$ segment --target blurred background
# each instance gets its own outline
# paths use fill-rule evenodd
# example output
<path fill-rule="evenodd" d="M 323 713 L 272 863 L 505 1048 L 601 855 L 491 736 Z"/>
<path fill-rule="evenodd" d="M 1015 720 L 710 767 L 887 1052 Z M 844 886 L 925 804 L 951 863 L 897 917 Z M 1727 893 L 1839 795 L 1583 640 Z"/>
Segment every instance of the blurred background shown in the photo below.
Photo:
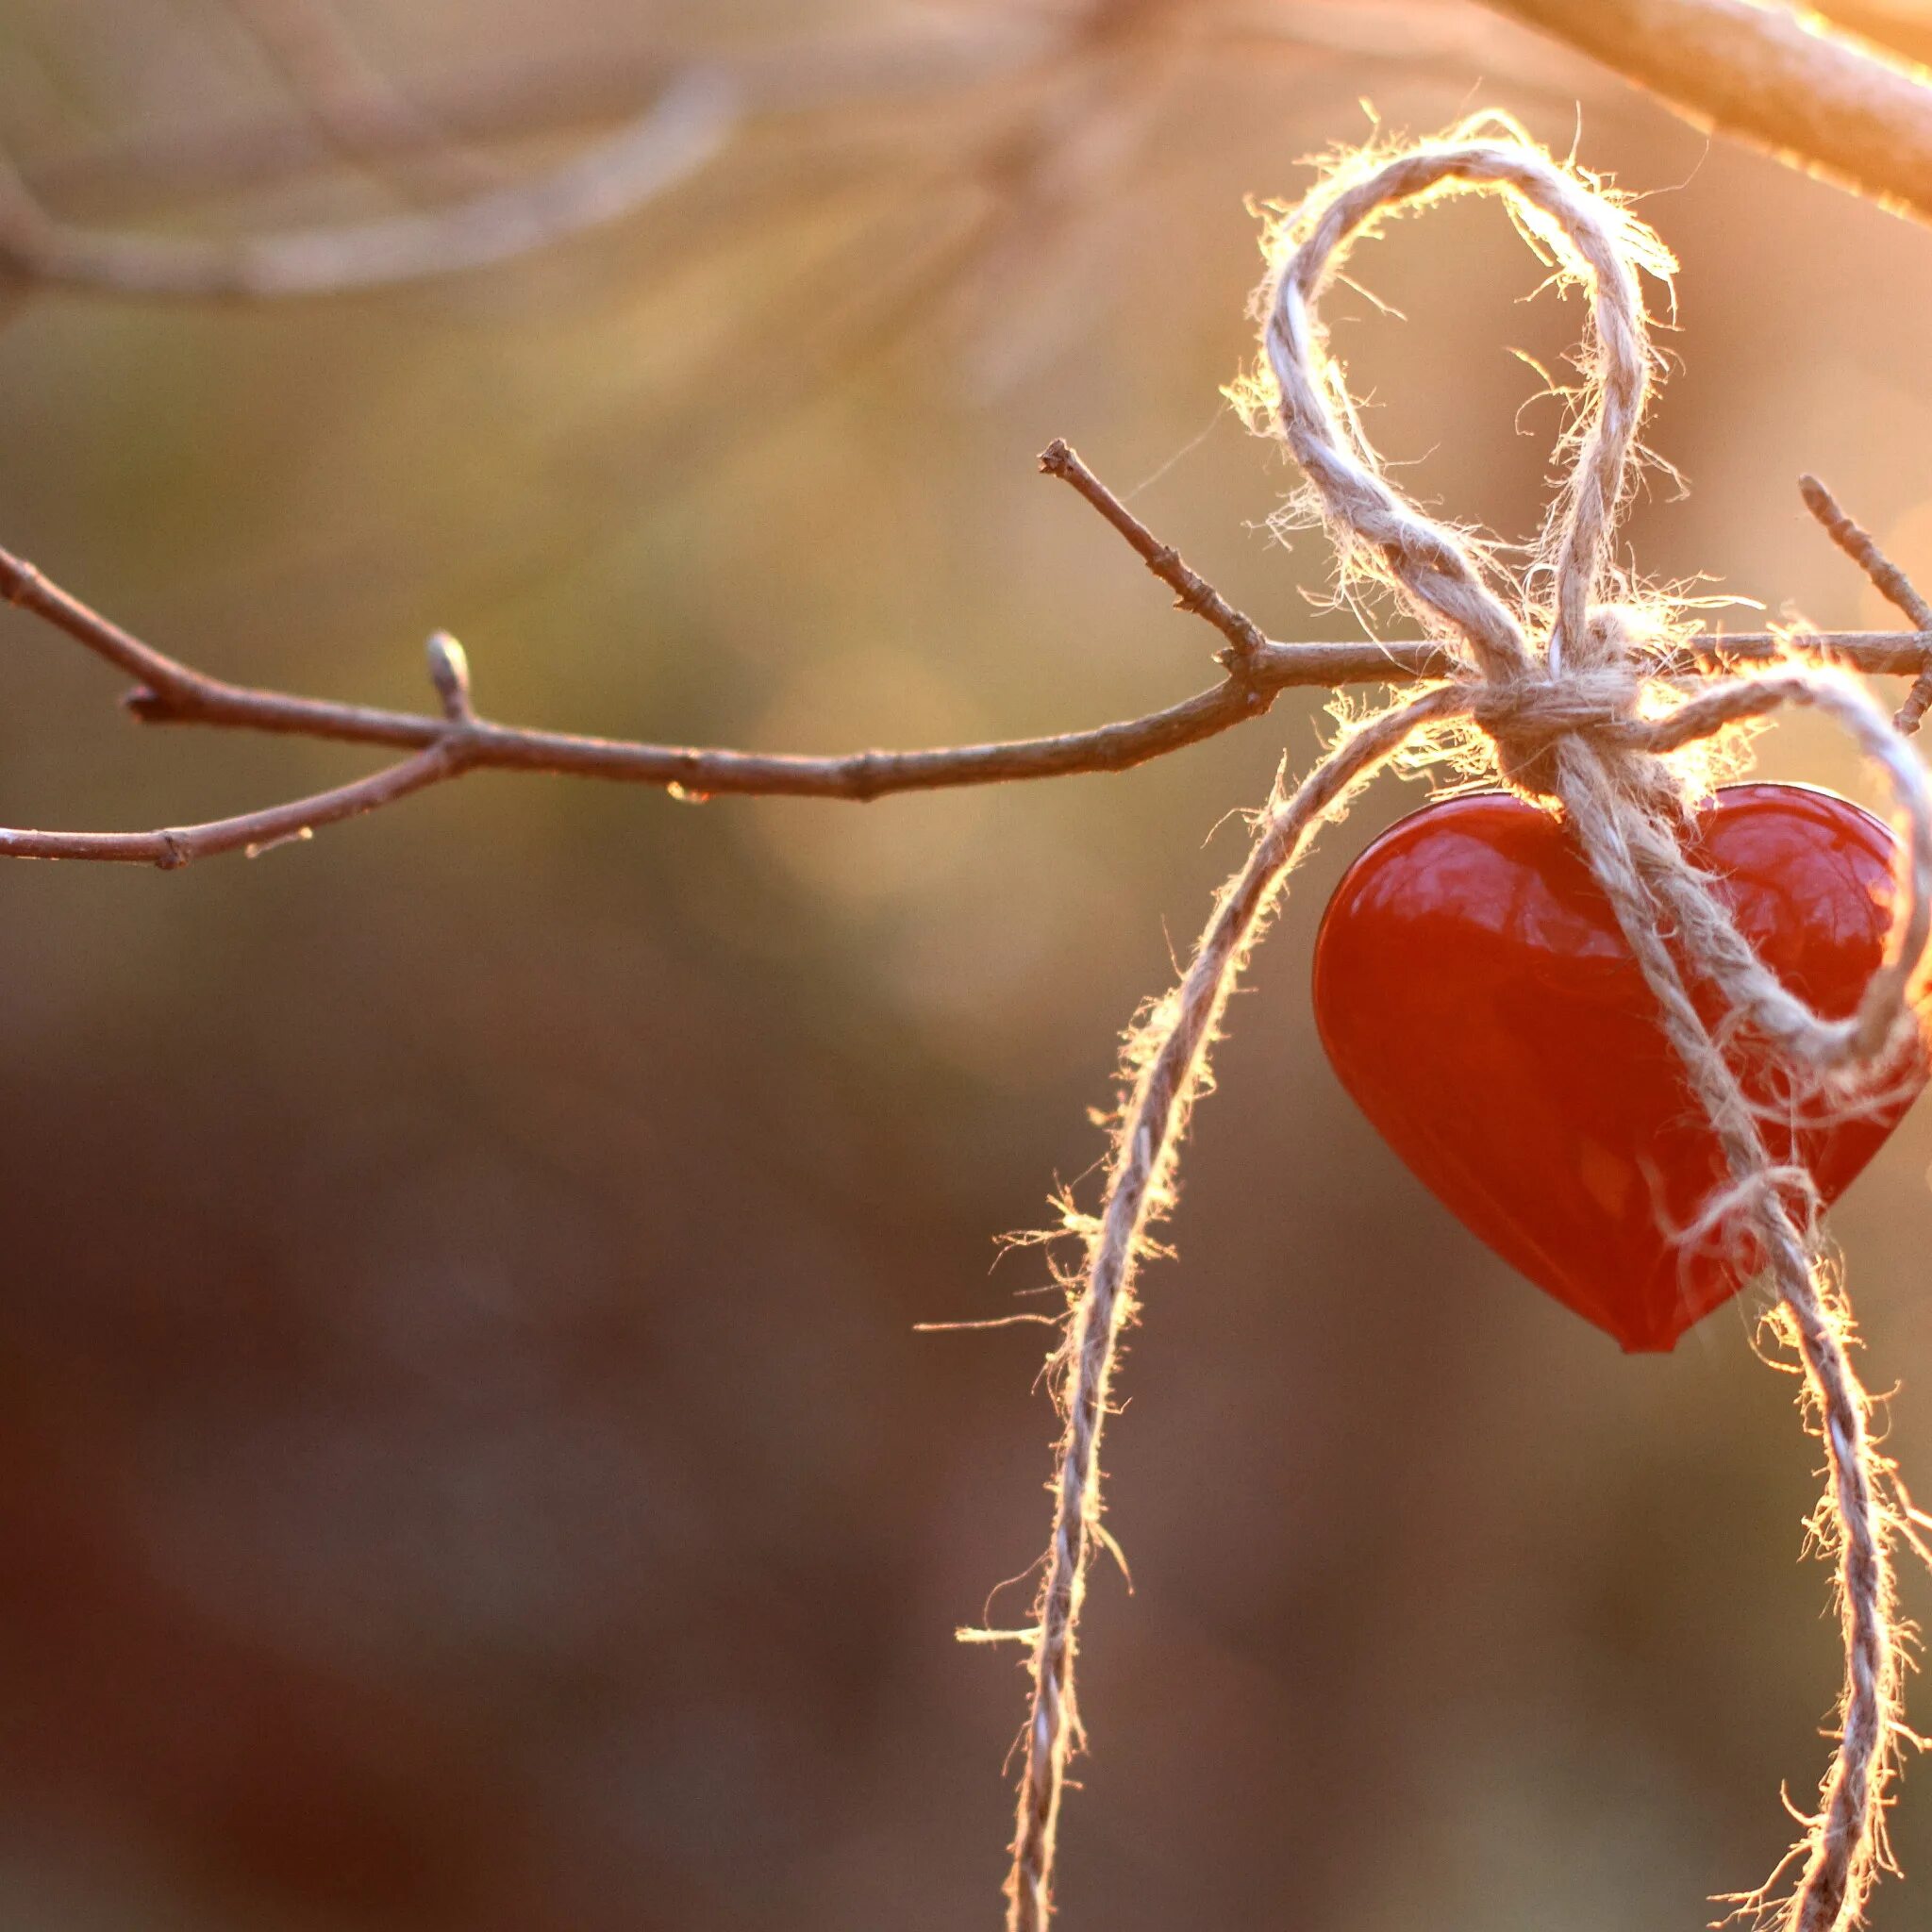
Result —
<path fill-rule="evenodd" d="M 1021 1654 L 956 1644 L 956 1625 L 1025 1622 L 1053 1432 L 1039 1327 L 922 1335 L 913 1324 L 1052 1307 L 1037 1252 L 996 1259 L 995 1235 L 1041 1224 L 1057 1176 L 1091 1199 L 1119 1031 L 1190 943 L 1278 763 L 1318 755 L 1322 698 L 1288 692 L 1265 721 L 1130 774 L 879 803 L 673 802 L 650 791 L 484 774 L 290 848 L 181 872 L 20 864 L 0 876 L 0 1918 L 28 1932 L 832 1932 L 996 1925 Z M 1879 210 L 1722 143 L 1471 5 L 1069 7 L 338 0 L 3 0 L 0 142 L 47 208 L 87 233 L 210 239 L 383 215 L 558 165 L 692 68 L 735 78 L 743 121 L 675 187 L 595 234 L 479 275 L 306 303 L 172 303 L 0 283 L 0 541 L 154 641 L 231 679 L 420 708 L 426 631 L 461 636 L 490 715 L 602 733 L 815 751 L 1060 730 L 1152 708 L 1208 683 L 1208 637 L 1032 459 L 1059 434 L 1276 637 L 1341 637 L 1323 541 L 1263 529 L 1291 476 L 1217 396 L 1249 355 L 1258 197 L 1293 197 L 1330 144 L 1497 105 L 1630 189 L 1682 258 L 1671 378 L 1649 433 L 1690 487 L 1657 476 L 1629 527 L 1641 569 L 1832 627 L 1891 622 L 1800 509 L 1795 476 L 1815 468 L 1908 568 L 1932 574 L 1932 238 Z M 1493 1261 L 1396 1166 L 1327 1073 L 1305 996 L 1315 919 L 1348 856 L 1424 794 L 1391 779 L 1323 842 L 1238 1005 L 1109 1435 L 1110 1517 L 1135 1574 L 1096 1574 L 1082 1688 L 1092 1744 L 1062 1833 L 1068 1927 L 1650 1931 L 1765 1875 L 1822 1767 L 1840 1667 L 1826 1571 L 1799 1557 L 1819 1457 L 1733 1305 L 1663 1358 L 1631 1358 Z M 1560 409 L 1513 349 L 1557 368 L 1580 323 L 1491 205 L 1397 225 L 1353 267 L 1328 308 L 1374 438 L 1422 496 L 1522 539 L 1539 521 Z M 15 613 L 1 621 L 0 823 L 146 827 L 265 805 L 369 768 L 355 749 L 133 726 L 104 667 Z M 1921 1107 L 1836 1216 L 1905 1475 L 1932 1491 L 1932 1109 Z M 1877 1932 L 1922 1924 L 1932 1874 L 1932 1791 L 1906 1779 Z M 1831 732 L 1798 722 L 1764 741 L 1764 770 L 1869 794 Z M 1932 8 L 1896 8 L 1874 28 L 1932 41 Z"/>

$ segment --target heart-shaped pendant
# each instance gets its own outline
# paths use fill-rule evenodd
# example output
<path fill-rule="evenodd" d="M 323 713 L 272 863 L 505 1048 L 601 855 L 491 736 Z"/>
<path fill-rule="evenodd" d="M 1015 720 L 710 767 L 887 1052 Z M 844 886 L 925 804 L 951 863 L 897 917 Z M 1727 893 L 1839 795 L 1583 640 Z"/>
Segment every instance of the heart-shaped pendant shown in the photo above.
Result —
<path fill-rule="evenodd" d="M 1396 824 L 1353 862 L 1325 913 L 1314 955 L 1314 1008 L 1322 1041 L 1341 1081 L 1402 1159 L 1474 1233 L 1539 1286 L 1635 1351 L 1663 1351 L 1741 1286 L 1750 1257 L 1682 1241 L 1724 1180 L 1722 1156 L 1657 1021 L 1655 1000 L 1572 839 L 1556 817 L 1507 793 L 1483 793 L 1437 802 Z M 1830 1018 L 1850 1014 L 1880 958 L 1892 913 L 1894 841 L 1885 824 L 1850 802 L 1809 788 L 1766 783 L 1722 789 L 1699 818 L 1696 859 L 1712 872 L 1744 938 L 1790 989 Z M 1842 1192 L 1894 1128 L 1927 1076 L 1923 1053 L 1889 1084 L 1882 1103 L 1825 1125 L 1763 1123 L 1773 1158 L 1803 1162 L 1827 1204 Z M 1761 1101 L 1773 1092 L 1762 1071 L 1744 1070 L 1747 1088 Z"/>

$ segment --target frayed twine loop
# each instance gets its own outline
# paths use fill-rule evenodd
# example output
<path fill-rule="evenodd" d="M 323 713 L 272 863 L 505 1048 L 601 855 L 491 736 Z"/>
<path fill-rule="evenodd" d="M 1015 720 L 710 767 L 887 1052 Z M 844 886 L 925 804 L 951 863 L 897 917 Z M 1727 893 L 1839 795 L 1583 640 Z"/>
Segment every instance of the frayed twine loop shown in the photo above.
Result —
<path fill-rule="evenodd" d="M 1314 833 L 1411 741 L 1474 726 L 1507 784 L 1559 808 L 1615 914 L 1725 1166 L 1711 1213 L 1690 1234 L 1759 1258 L 1779 1298 L 1774 1322 L 1803 1363 L 1808 1419 L 1826 1445 L 1829 1483 L 1816 1527 L 1836 1566 L 1846 1664 L 1835 1755 L 1790 1865 L 1800 1868 L 1793 1894 L 1774 1901 L 1771 1887 L 1732 1904 L 1782 1932 L 1839 1932 L 1856 1923 L 1886 1853 L 1883 1819 L 1898 1745 L 1902 1649 L 1890 1543 L 1909 1523 L 1891 1465 L 1872 1441 L 1869 1399 L 1851 1363 L 1851 1312 L 1823 1257 L 1815 1193 L 1773 1158 L 1728 1048 L 1768 1054 L 1814 1122 L 1843 1116 L 1899 1075 L 1899 1053 L 1923 1050 L 1910 994 L 1932 932 L 1932 791 L 1908 743 L 1857 683 L 1832 670 L 1791 661 L 1681 689 L 1660 671 L 1685 625 L 1667 598 L 1639 596 L 1611 556 L 1616 519 L 1629 490 L 1654 365 L 1638 275 L 1667 277 L 1675 266 L 1657 237 L 1600 183 L 1542 152 L 1511 124 L 1488 116 L 1441 142 L 1341 158 L 1270 237 L 1271 274 L 1258 297 L 1263 366 L 1233 393 L 1293 452 L 1338 553 L 1343 577 L 1391 587 L 1465 669 L 1457 679 L 1414 690 L 1343 731 L 1321 763 L 1259 813 L 1248 859 L 1222 892 L 1183 979 L 1132 1031 L 1103 1209 L 1087 1226 L 1086 1263 L 1052 1367 L 1063 1422 L 1053 1487 L 1054 1521 L 1033 1628 L 1032 1696 L 1007 1896 L 1008 1932 L 1046 1932 L 1066 1763 L 1078 1735 L 1073 1677 L 1089 1559 L 1102 1544 L 1099 1453 L 1121 1335 L 1133 1317 L 1136 1271 L 1174 1195 L 1176 1153 L 1235 980 Z M 1429 519 L 1388 484 L 1364 437 L 1313 308 L 1352 241 L 1391 212 L 1457 192 L 1495 192 L 1556 275 L 1589 291 L 1591 321 L 1566 446 L 1572 461 L 1528 570 L 1512 585 L 1474 537 Z M 1765 968 L 1685 847 L 1700 774 L 1688 752 L 1790 704 L 1831 715 L 1889 776 L 1900 832 L 1892 931 L 1856 1014 L 1822 1016 Z M 1717 989 L 1725 1014 L 1709 1024 L 1690 991 L 1693 980 Z"/>

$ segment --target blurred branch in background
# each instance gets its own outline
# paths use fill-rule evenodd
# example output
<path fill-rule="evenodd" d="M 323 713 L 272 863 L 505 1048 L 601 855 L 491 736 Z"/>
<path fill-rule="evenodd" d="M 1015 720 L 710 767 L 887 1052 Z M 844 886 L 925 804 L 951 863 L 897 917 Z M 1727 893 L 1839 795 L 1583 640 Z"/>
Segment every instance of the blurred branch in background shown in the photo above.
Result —
<path fill-rule="evenodd" d="M 1690 119 L 1763 142 L 1772 127 L 1788 158 L 1913 211 L 1932 207 L 1932 89 L 1872 47 L 1750 0 L 1251 0 L 1208 6 L 1133 0 L 894 8 L 836 25 L 712 31 L 703 10 L 581 46 L 557 35 L 479 58 L 480 35 L 408 63 L 369 49 L 365 25 L 333 0 L 225 0 L 252 97 L 225 73 L 177 104 L 173 84 L 123 109 L 0 134 L 0 320 L 42 292 L 189 304 L 323 297 L 453 278 L 603 231 L 608 264 L 627 233 L 654 291 L 728 249 L 752 267 L 707 317 L 677 382 L 577 425 L 563 481 L 537 487 L 476 567 L 513 578 L 605 541 L 645 497 L 674 492 L 915 332 L 936 338 L 960 392 L 984 398 L 1038 367 L 1084 325 L 1102 246 L 1122 246 L 1118 211 L 1168 154 L 1188 75 L 1261 59 L 1319 77 L 1366 58 L 1391 75 L 1462 64 L 1491 82 L 1516 80 L 1565 107 L 1611 86 L 1606 67 L 1657 86 Z M 1910 41 L 1910 19 L 1875 0 L 1856 0 L 1861 28 Z M 746 384 L 779 334 L 785 343 L 783 380 Z M 348 215 L 375 192 L 406 206 Z"/>
<path fill-rule="evenodd" d="M 530 64 L 479 80 L 405 92 L 358 58 L 324 8 L 308 0 L 242 0 L 235 7 L 304 105 L 307 129 L 270 123 L 183 138 L 174 134 L 0 180 L 0 263 L 26 283 L 114 295 L 207 300 L 322 295 L 463 272 L 530 253 L 632 214 L 720 151 L 740 112 L 779 116 L 972 90 L 987 79 L 1043 72 L 1074 58 L 1085 82 L 1115 58 L 1123 40 L 1137 40 L 1106 6 L 1051 26 L 990 16 L 968 29 L 847 33 L 727 55 L 676 49 L 588 66 Z M 384 221 L 220 239 L 105 231 L 51 214 L 49 195 L 124 175 L 175 177 L 186 193 L 249 187 L 341 157 L 388 172 L 401 158 L 410 186 L 424 186 L 418 165 L 426 155 L 463 200 Z M 513 141 L 608 118 L 621 102 L 627 111 L 621 131 L 545 175 L 515 183 L 450 139 Z M 1098 102 L 1034 127 L 1047 158 L 1087 140 L 1104 117 Z M 1012 171 L 1018 158 L 992 142 L 989 164 Z M 636 96 L 656 99 L 640 114 Z"/>
<path fill-rule="evenodd" d="M 16 173 L 0 173 L 0 264 L 31 282 L 132 297 L 254 300 L 337 293 L 446 275 L 504 262 L 625 217 L 719 152 L 734 120 L 729 91 L 720 77 L 699 69 L 674 79 L 648 110 L 619 133 L 531 180 L 492 188 L 446 207 L 365 222 L 287 230 L 235 242 L 98 233 L 61 224 L 49 217 Z"/>
<path fill-rule="evenodd" d="M 303 116 L 195 114 L 189 122 L 101 133 L 25 169 L 37 192 L 113 206 L 207 199 L 278 184 L 346 155 L 364 164 L 452 142 L 481 146 L 574 135 L 628 118 L 677 71 L 698 63 L 729 75 L 750 115 L 787 117 L 950 96 L 959 100 L 1021 77 L 1060 75 L 1136 42 L 1172 55 L 1198 46 L 1243 52 L 1261 44 L 1415 63 L 1493 42 L 1493 25 L 1459 0 L 1282 0 L 1240 6 L 1182 7 L 1174 0 L 1099 0 L 1056 8 L 989 5 L 942 12 L 913 8 L 888 26 L 849 27 L 695 47 L 678 37 L 645 48 L 599 47 L 591 57 L 537 47 L 502 62 L 465 62 L 401 85 L 362 57 L 323 0 L 229 0 L 295 94 Z"/>
<path fill-rule="evenodd" d="M 324 140 L 345 158 L 427 198 L 477 195 L 507 184 L 503 169 L 467 147 L 361 51 L 326 0 L 225 0 L 227 7 L 256 42 Z"/>
<path fill-rule="evenodd" d="M 715 793 L 871 800 L 890 793 L 1124 770 L 1215 735 L 1267 710 L 1278 690 L 1376 682 L 1406 687 L 1467 672 L 1458 656 L 1438 643 L 1276 643 L 1140 522 L 1062 441 L 1041 456 L 1041 470 L 1069 483 L 1117 531 L 1184 609 L 1224 636 L 1223 684 L 1162 711 L 1086 731 L 997 743 L 816 757 L 623 741 L 508 726 L 478 718 L 473 707 L 467 660 L 457 641 L 438 632 L 428 642 L 429 673 L 442 701 L 441 717 L 361 707 L 238 686 L 204 674 L 135 638 L 2 550 L 0 594 L 142 682 L 125 702 L 144 722 L 204 724 L 343 741 L 415 747 L 414 756 L 366 778 L 270 808 L 190 826 L 111 833 L 0 829 L 0 857 L 143 863 L 173 870 L 195 858 L 242 850 L 250 856 L 480 769 L 568 774 L 653 785 L 692 803 Z M 1932 629 L 1917 591 L 1813 478 L 1803 479 L 1806 504 L 1881 590 L 1923 627 L 1907 633 L 1701 634 L 1657 669 L 1681 679 L 1803 652 L 1870 673 L 1901 673 L 1917 680 L 1898 722 L 1916 729 L 1932 673 Z"/>
<path fill-rule="evenodd" d="M 1924 72 L 1839 31 L 1824 18 L 1762 0 L 1488 0 L 1498 11 L 1530 24 L 1608 66 L 1698 124 L 1770 151 L 1785 160 L 1924 221 L 1932 220 L 1932 90 Z M 1861 18 L 1872 28 L 1883 28 L 1888 16 L 1868 7 Z"/>
<path fill-rule="evenodd" d="M 141 298 L 260 299 L 311 296 L 456 274 L 510 259 L 632 215 L 720 152 L 740 117 L 850 112 L 883 97 L 969 96 L 991 80 L 1048 79 L 1061 83 L 1008 129 L 989 132 L 981 165 L 1006 182 L 1011 244 L 1038 261 L 1131 157 L 1177 57 L 1192 49 L 1234 53 L 1264 41 L 1321 58 L 1342 52 L 1404 62 L 1474 51 L 1505 74 L 1537 57 L 1495 14 L 1530 26 L 1652 91 L 1688 116 L 1922 217 L 1932 215 L 1932 94 L 1920 73 L 1817 20 L 1759 0 L 1388 0 L 1367 8 L 1328 0 L 1197 8 L 1164 0 L 1096 0 L 1062 10 L 985 7 L 955 17 L 733 49 L 671 45 L 625 59 L 527 61 L 502 71 L 400 84 L 363 56 L 325 0 L 227 0 L 232 12 L 295 99 L 300 119 L 226 125 L 200 111 L 189 126 L 0 175 L 0 265 L 26 283 Z M 236 239 L 106 231 L 51 211 L 62 192 L 132 175 L 146 193 L 203 194 L 263 184 L 334 159 L 375 173 L 429 206 L 388 220 L 286 229 Z M 480 144 L 525 140 L 615 117 L 622 129 L 547 173 L 518 182 Z M 1882 29 L 1887 15 L 1866 5 L 1859 24 Z"/>

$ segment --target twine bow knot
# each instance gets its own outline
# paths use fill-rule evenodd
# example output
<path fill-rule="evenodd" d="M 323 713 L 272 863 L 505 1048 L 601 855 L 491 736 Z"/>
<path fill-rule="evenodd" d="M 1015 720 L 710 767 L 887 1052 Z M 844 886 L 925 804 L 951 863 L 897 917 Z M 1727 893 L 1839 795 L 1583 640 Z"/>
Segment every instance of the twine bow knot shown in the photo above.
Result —
<path fill-rule="evenodd" d="M 1637 727 L 1643 680 L 1634 660 L 1621 654 L 1599 665 L 1478 680 L 1470 700 L 1470 717 L 1489 740 L 1501 775 L 1513 789 L 1533 798 L 1554 800 L 1559 797 L 1558 746 L 1566 740 L 1581 741 L 1615 766 L 1641 754 Z M 1671 788 L 1671 780 L 1657 774 L 1654 784 Z M 1606 629 L 1613 622 L 1606 612 L 1601 620 Z"/>

